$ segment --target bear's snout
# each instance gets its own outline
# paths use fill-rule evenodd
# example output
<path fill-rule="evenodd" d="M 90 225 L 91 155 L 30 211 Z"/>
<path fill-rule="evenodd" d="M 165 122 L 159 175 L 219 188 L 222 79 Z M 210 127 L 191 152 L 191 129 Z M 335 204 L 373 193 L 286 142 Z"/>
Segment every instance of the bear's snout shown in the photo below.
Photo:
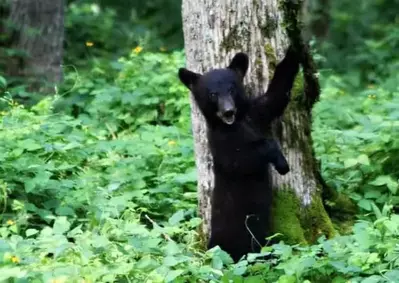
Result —
<path fill-rule="evenodd" d="M 217 114 L 220 119 L 225 123 L 229 125 L 233 124 L 235 121 L 236 108 L 233 99 L 229 96 L 227 97 L 220 97 L 218 100 L 218 109 L 219 107 Z"/>

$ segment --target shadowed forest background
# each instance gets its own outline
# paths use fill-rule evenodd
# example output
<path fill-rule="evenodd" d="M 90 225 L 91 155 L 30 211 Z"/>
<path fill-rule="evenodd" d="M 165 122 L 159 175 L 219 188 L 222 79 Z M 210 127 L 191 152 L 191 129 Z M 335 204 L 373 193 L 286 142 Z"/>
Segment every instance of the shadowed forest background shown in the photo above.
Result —
<path fill-rule="evenodd" d="M 286 240 L 265 249 L 273 255 L 273 260 L 256 262 L 256 255 L 234 265 L 221 249 L 205 250 L 199 231 L 201 220 L 198 214 L 197 179 L 194 157 L 189 98 L 186 88 L 178 81 L 177 70 L 185 64 L 180 0 L 133 1 L 119 0 L 66 1 L 59 35 L 54 29 L 52 37 L 37 39 L 61 43 L 57 57 L 63 58 L 62 65 L 50 66 L 55 59 L 39 45 L 28 45 L 40 60 L 31 63 L 35 69 L 24 68 L 30 57 L 15 41 L 22 35 L 18 20 L 23 18 L 22 10 L 11 10 L 11 1 L 0 0 L 0 282 L 276 282 L 283 283 L 308 282 L 361 283 L 399 282 L 399 1 L 308 0 L 304 14 L 305 34 L 310 39 L 313 55 L 318 67 L 321 90 L 320 101 L 314 106 L 312 130 L 313 145 L 323 178 L 329 188 L 354 202 L 345 206 L 325 203 L 338 235 L 329 239 L 323 236 L 310 245 Z M 26 37 L 37 38 L 37 29 L 24 26 Z M 354 217 L 346 217 L 349 210 Z"/>

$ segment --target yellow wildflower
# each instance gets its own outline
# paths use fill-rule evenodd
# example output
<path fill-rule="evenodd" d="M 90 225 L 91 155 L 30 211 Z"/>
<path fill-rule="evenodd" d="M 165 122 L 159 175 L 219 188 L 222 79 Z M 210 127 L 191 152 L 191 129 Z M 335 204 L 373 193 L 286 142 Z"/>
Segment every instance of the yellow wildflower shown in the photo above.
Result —
<path fill-rule="evenodd" d="M 7 225 L 11 225 L 10 226 L 15 224 L 16 223 L 12 220 L 8 220 L 6 223 Z"/>
<path fill-rule="evenodd" d="M 176 141 L 172 140 L 171 139 L 168 143 L 169 147 L 170 146 L 176 145 Z"/>
<path fill-rule="evenodd" d="M 138 46 L 137 47 L 133 49 L 133 53 L 134 51 L 137 55 L 139 53 L 144 49 L 142 47 Z"/>
<path fill-rule="evenodd" d="M 15 263 L 19 263 L 20 261 L 20 259 L 16 256 L 12 256 L 11 259 L 12 262 Z"/>
<path fill-rule="evenodd" d="M 371 99 L 375 99 L 376 97 L 376 95 L 372 94 L 374 95 L 368 95 L 368 98 Z"/>
<path fill-rule="evenodd" d="M 165 52 L 167 49 L 164 47 L 160 47 L 160 51 L 163 52 Z"/>
<path fill-rule="evenodd" d="M 85 43 L 87 47 L 91 47 L 95 44 L 93 42 L 89 41 L 88 41 Z"/>

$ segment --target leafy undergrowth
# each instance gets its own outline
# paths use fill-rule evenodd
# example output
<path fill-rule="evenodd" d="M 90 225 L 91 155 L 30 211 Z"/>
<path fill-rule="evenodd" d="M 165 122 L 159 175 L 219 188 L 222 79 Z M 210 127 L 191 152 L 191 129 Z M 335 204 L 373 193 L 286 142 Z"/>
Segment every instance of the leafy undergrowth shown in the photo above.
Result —
<path fill-rule="evenodd" d="M 399 171 L 399 89 L 397 85 L 399 78 L 398 72 L 393 72 L 391 77 L 376 85 L 370 85 L 364 89 L 358 90 L 351 88 L 347 81 L 335 75 L 328 77 L 325 82 L 322 101 L 314 109 L 313 135 L 316 153 L 321 162 L 323 174 L 328 184 L 338 190 L 347 194 L 357 202 L 358 206 L 366 212 L 371 212 L 380 218 L 382 207 L 386 204 L 395 207 L 399 207 L 398 185 Z"/>
<path fill-rule="evenodd" d="M 11 89 L 3 95 L 0 130 L 0 201 L 1 205 L 0 228 L 0 281 L 15 282 L 273 282 L 285 283 L 306 282 L 395 282 L 399 276 L 399 216 L 393 213 L 397 200 L 398 167 L 395 162 L 399 148 L 398 115 L 399 96 L 395 84 L 399 78 L 390 78 L 368 89 L 353 91 L 339 76 L 325 76 L 322 100 L 316 105 L 314 117 L 314 136 L 316 152 L 323 165 L 323 175 L 331 186 L 350 195 L 368 215 L 356 223 L 351 234 L 328 240 L 320 238 L 318 243 L 309 247 L 291 246 L 280 243 L 264 249 L 263 253 L 273 255 L 271 261 L 263 262 L 254 254 L 235 265 L 221 249 L 205 250 L 197 232 L 201 222 L 197 215 L 196 175 L 191 131 L 188 94 L 177 80 L 176 69 L 184 64 L 183 53 L 147 53 L 137 49 L 130 56 L 108 66 L 99 65 L 83 75 L 73 72 L 66 74 L 66 83 L 58 95 L 42 100 L 29 110 L 7 97 L 18 94 L 18 89 Z"/>

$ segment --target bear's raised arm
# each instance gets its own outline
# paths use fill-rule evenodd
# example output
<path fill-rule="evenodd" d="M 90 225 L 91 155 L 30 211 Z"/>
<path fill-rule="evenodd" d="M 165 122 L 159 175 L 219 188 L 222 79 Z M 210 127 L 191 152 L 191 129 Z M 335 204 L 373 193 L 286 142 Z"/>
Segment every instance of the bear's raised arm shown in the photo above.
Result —
<path fill-rule="evenodd" d="M 251 100 L 251 104 L 249 114 L 254 123 L 256 123 L 259 128 L 263 129 L 267 128 L 274 119 L 282 115 L 290 100 L 290 92 L 293 86 L 295 78 L 299 70 L 300 62 L 299 54 L 298 54 L 291 45 L 288 49 L 284 58 L 276 67 L 273 77 L 269 85 L 266 93 Z"/>

